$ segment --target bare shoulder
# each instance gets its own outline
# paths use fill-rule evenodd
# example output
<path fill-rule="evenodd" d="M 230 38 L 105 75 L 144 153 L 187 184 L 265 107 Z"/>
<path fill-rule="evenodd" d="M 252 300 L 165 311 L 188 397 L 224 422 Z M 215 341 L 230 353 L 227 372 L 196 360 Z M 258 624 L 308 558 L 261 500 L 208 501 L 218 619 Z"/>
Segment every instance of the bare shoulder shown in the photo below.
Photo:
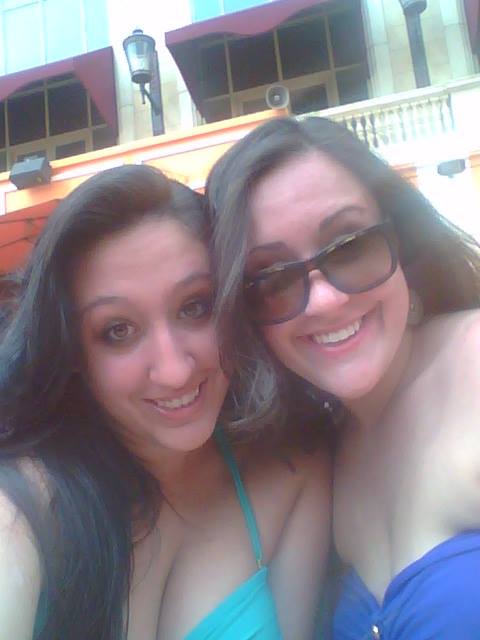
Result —
<path fill-rule="evenodd" d="M 418 333 L 419 342 L 423 344 L 431 355 L 438 355 L 447 357 L 452 365 L 454 360 L 461 365 L 465 357 L 469 359 L 480 357 L 480 309 L 475 309 L 436 316 L 424 323 Z"/>
<path fill-rule="evenodd" d="M 0 600 L 2 604 L 0 608 L 0 640 L 15 638 L 19 640 L 30 639 L 32 635 L 41 583 L 41 563 L 33 535 L 26 519 L 8 497 L 0 492 Z"/>

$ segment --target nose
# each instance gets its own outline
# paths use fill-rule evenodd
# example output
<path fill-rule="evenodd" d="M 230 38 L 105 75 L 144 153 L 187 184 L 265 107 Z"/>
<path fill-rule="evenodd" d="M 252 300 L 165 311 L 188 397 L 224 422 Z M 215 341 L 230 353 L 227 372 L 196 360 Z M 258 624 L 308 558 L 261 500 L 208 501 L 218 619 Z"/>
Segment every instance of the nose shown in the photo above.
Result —
<path fill-rule="evenodd" d="M 312 271 L 309 275 L 310 288 L 309 297 L 305 311 L 305 315 L 312 315 L 325 314 L 336 310 L 346 304 L 350 300 L 350 295 L 339 290 L 327 281 L 321 272 L 317 271 Z"/>
<path fill-rule="evenodd" d="M 148 374 L 150 381 L 158 385 L 172 389 L 181 389 L 186 386 L 190 379 L 195 368 L 195 357 L 190 353 L 186 341 L 167 327 L 163 326 L 152 331 L 151 339 L 147 342 L 145 346 L 148 351 Z"/>

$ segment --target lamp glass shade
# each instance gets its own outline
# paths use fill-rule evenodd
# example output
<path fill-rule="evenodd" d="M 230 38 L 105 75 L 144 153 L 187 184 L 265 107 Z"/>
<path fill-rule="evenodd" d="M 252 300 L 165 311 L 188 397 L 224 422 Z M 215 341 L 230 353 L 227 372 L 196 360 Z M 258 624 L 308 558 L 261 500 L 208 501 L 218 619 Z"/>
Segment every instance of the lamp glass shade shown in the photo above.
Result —
<path fill-rule="evenodd" d="M 129 36 L 123 41 L 123 45 L 129 66 L 132 81 L 139 84 L 145 84 L 150 82 L 153 74 L 154 64 L 155 40 L 151 37 L 145 34 L 140 29 L 136 29 L 133 34 Z"/>

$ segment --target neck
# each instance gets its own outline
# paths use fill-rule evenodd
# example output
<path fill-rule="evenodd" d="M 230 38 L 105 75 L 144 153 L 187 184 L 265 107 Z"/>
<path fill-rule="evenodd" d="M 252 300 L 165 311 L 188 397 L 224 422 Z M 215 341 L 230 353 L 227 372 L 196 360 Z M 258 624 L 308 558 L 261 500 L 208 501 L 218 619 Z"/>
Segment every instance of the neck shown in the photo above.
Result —
<path fill-rule="evenodd" d="M 389 367 L 379 382 L 370 393 L 360 398 L 345 403 L 347 407 L 361 427 L 368 428 L 378 423 L 380 417 L 386 407 L 398 388 L 404 378 L 411 356 L 413 335 L 411 329 L 407 327 L 399 347 Z"/>

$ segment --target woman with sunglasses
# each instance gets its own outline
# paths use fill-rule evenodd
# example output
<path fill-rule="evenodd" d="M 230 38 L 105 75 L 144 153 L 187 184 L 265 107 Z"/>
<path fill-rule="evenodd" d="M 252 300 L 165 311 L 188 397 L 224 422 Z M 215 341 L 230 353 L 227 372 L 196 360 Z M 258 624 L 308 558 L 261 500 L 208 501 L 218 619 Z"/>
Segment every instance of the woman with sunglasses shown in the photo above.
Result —
<path fill-rule="evenodd" d="M 328 464 L 324 448 L 309 454 L 297 447 L 284 453 L 285 443 L 263 434 L 255 421 L 239 420 L 234 399 L 243 406 L 244 384 L 222 366 L 212 311 L 213 288 L 207 245 L 209 227 L 200 195 L 145 165 L 117 167 L 90 178 L 62 201 L 37 242 L 23 278 L 15 284 L 15 301 L 6 318 L 0 349 L 0 640 L 77 640 L 310 640 L 312 633 L 330 531 Z M 322 510 L 313 510 L 321 486 L 325 487 Z M 227 394 L 230 381 L 236 397 Z"/>
<path fill-rule="evenodd" d="M 304 120 L 277 119 L 264 124 L 233 147 L 212 170 L 207 191 L 214 227 L 219 319 L 235 318 L 236 336 L 230 336 L 230 356 L 240 370 L 260 341 L 268 347 L 252 378 L 271 377 L 271 415 L 278 395 L 292 401 L 284 391 L 295 384 L 297 405 L 315 396 L 319 407 L 330 406 L 335 430 L 334 535 L 336 548 L 347 569 L 337 600 L 333 623 L 334 640 L 474 640 L 480 637 L 480 427 L 480 317 L 479 310 L 480 260 L 477 244 L 439 215 L 421 195 L 342 126 L 317 117 Z"/>

